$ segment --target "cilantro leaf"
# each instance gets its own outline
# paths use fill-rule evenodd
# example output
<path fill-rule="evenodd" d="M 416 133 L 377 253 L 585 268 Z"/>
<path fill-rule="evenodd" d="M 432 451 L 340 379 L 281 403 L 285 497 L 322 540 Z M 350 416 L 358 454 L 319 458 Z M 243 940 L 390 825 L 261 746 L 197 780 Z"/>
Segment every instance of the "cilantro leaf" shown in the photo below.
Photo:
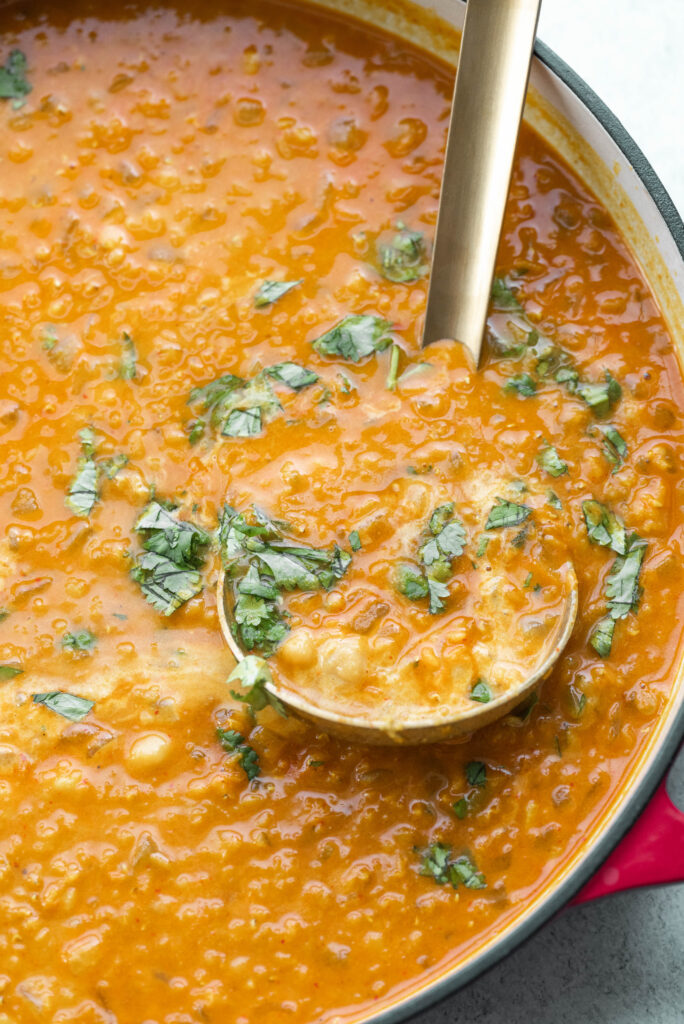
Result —
<path fill-rule="evenodd" d="M 553 477 L 558 477 L 568 473 L 568 464 L 559 456 L 555 447 L 546 441 L 542 450 L 537 457 L 538 464 L 548 473 Z"/>
<path fill-rule="evenodd" d="M 614 467 L 612 471 L 613 474 L 617 473 L 623 464 L 628 454 L 628 446 L 626 442 L 614 426 L 608 425 L 599 427 L 604 436 L 604 441 L 602 446 L 602 450 L 605 457 Z"/>
<path fill-rule="evenodd" d="M 484 787 L 486 783 L 486 766 L 484 762 L 478 761 L 471 761 L 466 764 L 465 771 L 466 777 L 469 785 L 477 787 Z"/>
<path fill-rule="evenodd" d="M 436 614 L 444 610 L 445 606 L 444 602 L 449 596 L 449 589 L 445 584 L 428 575 L 427 579 L 429 598 L 429 613 Z"/>
<path fill-rule="evenodd" d="M 560 499 L 556 493 L 552 490 L 547 490 L 547 504 L 554 508 L 558 509 L 562 509 L 562 503 Z"/>
<path fill-rule="evenodd" d="M 534 380 L 527 372 L 510 377 L 504 386 L 504 392 L 516 392 L 522 398 L 532 397 L 536 394 L 537 386 Z"/>
<path fill-rule="evenodd" d="M 146 599 L 156 610 L 168 616 L 202 590 L 202 579 L 199 572 L 180 567 L 170 559 L 147 551 L 130 571 L 131 578 L 139 584 Z"/>
<path fill-rule="evenodd" d="M 576 392 L 590 407 L 592 412 L 598 416 L 605 415 L 619 400 L 622 394 L 622 389 L 619 383 L 607 370 L 604 376 L 604 382 L 598 383 L 579 383 L 576 388 Z"/>
<path fill-rule="evenodd" d="M 100 467 L 107 478 L 112 479 L 126 466 L 129 460 L 127 455 L 120 453 L 109 458 L 101 460 Z"/>
<path fill-rule="evenodd" d="M 429 269 L 427 261 L 424 235 L 420 232 L 410 230 L 402 226 L 397 225 L 400 229 L 389 242 L 378 242 L 377 250 L 380 273 L 388 280 L 397 283 L 410 283 L 414 282 L 427 274 Z"/>
<path fill-rule="evenodd" d="M 283 296 L 302 283 L 303 279 L 281 282 L 270 280 L 265 280 L 260 287 L 257 292 L 254 299 L 254 304 L 256 308 L 262 308 L 274 303 Z"/>
<path fill-rule="evenodd" d="M 19 666 L 10 664 L 0 664 L 0 682 L 5 682 L 23 673 L 23 669 Z"/>
<path fill-rule="evenodd" d="M 492 284 L 491 301 L 494 308 L 499 311 L 514 311 L 521 312 L 523 307 L 521 305 L 507 280 L 501 277 L 494 277 Z"/>
<path fill-rule="evenodd" d="M 464 796 L 452 804 L 453 811 L 458 819 L 462 820 L 466 817 L 468 810 L 468 804 L 466 798 Z"/>
<path fill-rule="evenodd" d="M 94 706 L 96 702 L 62 691 L 52 691 L 32 695 L 33 702 L 44 705 L 53 711 L 73 722 L 80 722 L 90 711 Z"/>
<path fill-rule="evenodd" d="M 360 536 L 358 530 L 352 530 L 349 535 L 349 541 L 352 551 L 356 552 L 360 550 L 362 546 Z"/>
<path fill-rule="evenodd" d="M 392 340 L 388 332 L 392 328 L 392 323 L 374 315 L 349 315 L 312 343 L 314 348 L 319 354 L 329 356 L 340 356 L 353 362 L 358 362 L 365 357 L 388 347 Z"/>
<path fill-rule="evenodd" d="M 74 633 L 68 632 L 63 635 L 61 643 L 64 650 L 69 650 L 78 655 L 93 653 L 97 645 L 97 637 L 88 629 L 84 629 Z"/>
<path fill-rule="evenodd" d="M 253 715 L 270 704 L 282 717 L 288 717 L 284 706 L 277 696 L 265 688 L 273 682 L 270 669 L 264 659 L 255 655 L 248 655 L 238 663 L 228 678 L 227 683 L 238 682 L 248 691 L 241 694 L 231 688 L 231 695 L 236 699 L 248 705 Z"/>
<path fill-rule="evenodd" d="M 451 847 L 439 842 L 434 844 L 422 853 L 421 860 L 420 874 L 432 878 L 439 885 L 450 884 L 456 890 L 461 883 L 468 888 L 479 889 L 486 887 L 486 882 L 483 875 L 476 868 L 470 857 L 464 854 L 454 859 L 451 858 Z"/>
<path fill-rule="evenodd" d="M 265 373 L 279 382 L 286 385 L 294 390 L 299 390 L 315 383 L 319 380 L 318 374 L 296 363 L 287 361 L 266 368 Z"/>
<path fill-rule="evenodd" d="M 492 698 L 490 687 L 484 679 L 479 679 L 472 689 L 470 695 L 471 700 L 481 703 L 489 703 Z"/>
<path fill-rule="evenodd" d="M 617 554 L 625 554 L 627 541 L 625 526 L 621 518 L 596 499 L 582 501 L 582 508 L 586 527 L 590 541 L 599 545 L 612 548 Z"/>
<path fill-rule="evenodd" d="M 390 356 L 390 366 L 386 383 L 387 390 L 395 391 L 398 381 L 399 366 L 400 360 L 401 350 L 400 346 L 396 344 L 392 344 Z"/>
<path fill-rule="evenodd" d="M 205 556 L 204 549 L 210 544 L 211 539 L 208 533 L 190 522 L 179 519 L 159 502 L 154 499 L 145 509 L 135 524 L 135 529 L 143 538 L 143 547 L 146 551 L 153 552 L 173 562 L 176 567 L 184 569 L 201 569 Z"/>
<path fill-rule="evenodd" d="M 70 485 L 65 500 L 66 507 L 75 515 L 79 517 L 87 517 L 92 510 L 99 496 L 98 487 L 99 469 L 95 462 L 92 458 L 83 459 L 79 460 L 77 473 Z"/>
<path fill-rule="evenodd" d="M 615 629 L 616 621 L 611 615 L 607 615 L 598 621 L 593 628 L 590 635 L 589 642 L 593 648 L 600 657 L 605 658 L 609 656 L 611 652 Z"/>
<path fill-rule="evenodd" d="M 119 367 L 119 375 L 122 379 L 129 380 L 135 379 L 137 371 L 137 354 L 134 342 L 127 332 L 123 332 L 122 337 L 122 355 Z"/>
<path fill-rule="evenodd" d="M 242 735 L 234 730 L 217 728 L 216 733 L 219 742 L 225 751 L 237 753 L 239 762 L 250 782 L 260 774 L 259 758 L 257 752 L 247 743 Z"/>
<path fill-rule="evenodd" d="M 485 525 L 486 530 L 520 525 L 528 518 L 532 511 L 531 507 L 510 502 L 497 497 L 496 504 L 492 507 Z"/>
<path fill-rule="evenodd" d="M 226 420 L 221 431 L 224 436 L 243 437 L 255 436 L 261 433 L 262 425 L 262 417 L 260 408 L 248 408 L 244 409 L 235 409 L 231 411 Z"/>
<path fill-rule="evenodd" d="M 611 616 L 615 619 L 621 619 L 638 607 L 642 592 L 639 582 L 640 573 L 647 546 L 647 541 L 633 535 L 624 554 L 616 558 L 606 583 L 606 593 Z"/>
<path fill-rule="evenodd" d="M 24 53 L 18 49 L 12 49 L 4 65 L 0 67 L 0 98 L 21 101 L 26 95 L 32 91 L 32 86 L 26 78 L 27 59 Z"/>
<path fill-rule="evenodd" d="M 428 584 L 427 579 L 419 568 L 406 563 L 402 563 L 397 567 L 395 575 L 395 588 L 402 594 L 411 600 L 419 600 L 428 596 Z"/>

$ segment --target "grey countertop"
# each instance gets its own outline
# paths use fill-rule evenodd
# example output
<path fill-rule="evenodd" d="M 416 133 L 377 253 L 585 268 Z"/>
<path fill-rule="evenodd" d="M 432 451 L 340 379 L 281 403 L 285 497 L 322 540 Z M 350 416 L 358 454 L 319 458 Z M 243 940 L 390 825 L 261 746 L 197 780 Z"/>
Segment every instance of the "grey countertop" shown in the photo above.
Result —
<path fill-rule="evenodd" d="M 624 893 L 562 912 L 515 953 L 446 1002 L 416 1018 L 417 1024 L 560 1024 L 681 1024 L 684 1020 L 684 885 Z M 684 0 L 544 0 L 538 35 L 577 71 L 610 107 L 645 153 L 680 211 L 684 213 L 684 145 L 681 127 L 681 105 L 684 98 L 684 62 L 680 53 L 684 34 Z M 684 809 L 684 757 L 682 753 L 670 777 L 669 789 L 675 802 Z"/>

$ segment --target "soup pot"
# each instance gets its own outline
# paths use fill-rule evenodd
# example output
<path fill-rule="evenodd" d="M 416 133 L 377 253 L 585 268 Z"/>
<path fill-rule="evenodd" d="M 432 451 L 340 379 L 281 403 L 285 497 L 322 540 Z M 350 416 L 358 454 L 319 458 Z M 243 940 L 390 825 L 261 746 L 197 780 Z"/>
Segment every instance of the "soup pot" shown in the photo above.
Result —
<path fill-rule="evenodd" d="M 368 1019 L 374 1023 L 402 1021 L 452 993 L 503 958 L 569 902 L 582 902 L 638 885 L 684 881 L 684 814 L 672 804 L 666 790 L 666 773 L 684 738 L 684 666 L 679 665 L 669 703 L 638 761 L 622 785 L 601 821 L 585 836 L 553 883 L 530 903 L 516 920 L 494 935 L 471 956 Z M 684 224 L 650 164 L 617 119 L 580 77 L 541 42 L 536 45 L 524 118 L 553 146 L 594 193 L 612 216 L 649 282 L 680 355 L 684 360 Z M 351 14 L 372 27 L 380 26 L 455 65 L 458 51 L 458 32 L 466 13 L 463 0 L 318 0 L 319 5 Z"/>

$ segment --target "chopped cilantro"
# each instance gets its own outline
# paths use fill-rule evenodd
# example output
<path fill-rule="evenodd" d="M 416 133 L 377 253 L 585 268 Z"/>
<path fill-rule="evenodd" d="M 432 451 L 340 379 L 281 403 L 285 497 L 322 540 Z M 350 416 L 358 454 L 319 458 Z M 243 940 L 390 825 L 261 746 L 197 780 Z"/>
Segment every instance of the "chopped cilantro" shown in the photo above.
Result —
<path fill-rule="evenodd" d="M 147 601 L 158 611 L 165 615 L 169 615 L 202 590 L 202 580 L 199 572 L 204 562 L 204 550 L 212 539 L 204 530 L 187 521 L 181 520 L 154 499 L 146 508 L 135 525 L 135 530 L 141 535 L 145 554 L 139 557 L 131 571 L 131 577 L 138 582 Z"/>
<path fill-rule="evenodd" d="M 484 787 L 487 781 L 486 774 L 486 766 L 484 762 L 480 761 L 471 761 L 466 764 L 465 771 L 466 777 L 469 785 L 477 787 Z"/>
<path fill-rule="evenodd" d="M 389 242 L 378 242 L 377 250 L 380 273 L 387 279 L 396 283 L 411 283 L 426 275 L 429 269 L 426 258 L 426 249 L 424 236 L 421 232 L 409 230 L 402 225 L 398 224 L 399 230 Z"/>
<path fill-rule="evenodd" d="M 33 702 L 44 705 L 53 711 L 73 722 L 80 722 L 94 706 L 95 702 L 63 691 L 52 691 L 32 695 Z"/>
<path fill-rule="evenodd" d="M 490 687 L 484 679 L 479 679 L 472 689 L 470 695 L 471 700 L 481 703 L 489 703 L 492 698 Z"/>
<path fill-rule="evenodd" d="M 244 409 L 235 409 L 230 412 L 223 425 L 221 432 L 223 436 L 236 437 L 246 437 L 255 436 L 261 433 L 262 425 L 262 411 L 258 406 Z"/>
<path fill-rule="evenodd" d="M 100 461 L 100 467 L 107 478 L 112 479 L 126 466 L 129 460 L 127 455 L 123 454 L 118 454 Z"/>
<path fill-rule="evenodd" d="M 224 563 L 232 581 L 235 598 L 233 614 L 238 640 L 246 650 L 256 650 L 265 657 L 270 656 L 288 632 L 288 626 L 280 607 L 280 595 L 282 591 L 329 589 L 344 575 L 351 561 L 351 555 L 336 545 L 331 549 L 320 549 L 291 544 L 283 535 L 289 524 L 275 522 L 257 509 L 252 509 L 254 522 L 227 506 L 221 515 L 219 537 Z"/>
<path fill-rule="evenodd" d="M 292 389 L 297 391 L 315 383 L 319 380 L 318 374 L 296 363 L 286 361 L 269 367 L 265 370 L 266 374 L 281 383 L 286 385 Z"/>
<path fill-rule="evenodd" d="M 388 331 L 392 328 L 392 323 L 374 315 L 349 315 L 312 343 L 314 348 L 319 354 L 329 356 L 340 356 L 353 362 L 358 362 L 365 357 L 388 347 L 392 341 Z"/>
<path fill-rule="evenodd" d="M 74 633 L 68 632 L 62 637 L 61 643 L 63 648 L 77 654 L 92 654 L 97 645 L 97 637 L 88 629 L 84 629 Z"/>
<path fill-rule="evenodd" d="M 605 658 L 609 656 L 611 652 L 616 622 L 616 621 L 611 615 L 607 615 L 598 621 L 592 629 L 589 640 L 590 644 L 600 657 Z"/>
<path fill-rule="evenodd" d="M 5 682 L 23 673 L 23 669 L 19 666 L 10 664 L 0 664 L 0 682 Z"/>
<path fill-rule="evenodd" d="M 525 505 L 516 504 L 497 497 L 496 503 L 492 508 L 489 514 L 485 529 L 495 529 L 519 525 L 525 521 L 531 513 L 532 509 Z"/>
<path fill-rule="evenodd" d="M 585 708 L 587 700 L 585 693 L 573 684 L 569 684 L 568 693 L 573 715 L 576 719 L 580 718 Z"/>
<path fill-rule="evenodd" d="M 504 386 L 504 392 L 516 392 L 522 398 L 532 397 L 536 394 L 537 386 L 534 380 L 527 372 L 511 376 Z"/>
<path fill-rule="evenodd" d="M 248 655 L 239 662 L 228 678 L 227 683 L 239 682 L 246 692 L 240 693 L 231 688 L 231 695 L 237 700 L 247 704 L 252 715 L 270 705 L 283 717 L 288 717 L 284 706 L 277 696 L 267 689 L 267 684 L 272 684 L 272 676 L 269 667 L 264 659 L 255 655 Z"/>
<path fill-rule="evenodd" d="M 358 530 L 352 530 L 349 535 L 349 540 L 352 551 L 356 552 L 360 550 L 362 546 L 360 536 Z"/>
<path fill-rule="evenodd" d="M 31 92 L 32 88 L 26 77 L 27 60 L 25 54 L 18 49 L 12 49 L 4 65 L 0 67 L 0 99 L 13 99 L 16 106 L 20 105 L 26 95 Z"/>
<path fill-rule="evenodd" d="M 458 819 L 462 820 L 466 817 L 468 810 L 468 804 L 465 797 L 462 797 L 453 803 L 452 806 L 454 813 Z"/>
<path fill-rule="evenodd" d="M 486 552 L 489 542 L 491 538 L 485 534 L 480 537 L 476 551 L 476 558 L 483 558 Z"/>
<path fill-rule="evenodd" d="M 250 782 L 260 774 L 259 758 L 257 752 L 247 743 L 242 735 L 234 730 L 217 728 L 216 733 L 219 742 L 225 751 L 237 753 L 240 764 Z"/>
<path fill-rule="evenodd" d="M 126 380 L 131 380 L 135 379 L 137 371 L 137 354 L 134 342 L 127 332 L 123 332 L 122 337 L 122 354 L 119 369 L 119 376 Z"/>
<path fill-rule="evenodd" d="M 387 389 L 391 391 L 395 390 L 397 385 L 399 365 L 401 349 L 397 344 L 392 344 L 390 356 L 390 365 L 386 385 Z"/>
<path fill-rule="evenodd" d="M 547 473 L 553 477 L 558 477 L 568 473 L 568 464 L 559 456 L 555 447 L 547 442 L 544 442 L 544 446 L 537 457 L 537 462 Z"/>
<path fill-rule="evenodd" d="M 461 883 L 468 888 L 479 889 L 487 887 L 484 877 L 476 868 L 469 856 L 465 855 L 452 859 L 451 855 L 452 851 L 450 846 L 438 842 L 433 844 L 421 854 L 421 861 L 420 874 L 431 878 L 439 885 L 450 884 L 456 890 Z"/>
<path fill-rule="evenodd" d="M 575 391 L 590 407 L 592 412 L 598 416 L 605 415 L 619 400 L 622 394 L 622 389 L 619 383 L 607 370 L 604 376 L 604 382 L 598 383 L 578 383 Z"/>
<path fill-rule="evenodd" d="M 80 458 L 78 465 L 78 470 L 76 475 L 69 487 L 65 501 L 65 506 L 78 517 L 87 517 L 92 510 L 98 498 L 98 489 L 99 469 L 93 458 Z"/>
<path fill-rule="evenodd" d="M 628 454 L 628 445 L 615 427 L 607 425 L 599 427 L 604 436 L 604 441 L 602 447 L 603 454 L 606 458 L 613 466 L 612 474 L 617 473 L 623 464 Z"/>
<path fill-rule="evenodd" d="M 639 584 L 639 579 L 642 563 L 646 552 L 647 542 L 634 534 L 630 539 L 626 550 L 624 554 L 616 558 L 606 583 L 606 593 L 611 616 L 615 619 L 621 619 L 637 608 L 642 594 L 642 589 Z"/>
<path fill-rule="evenodd" d="M 420 569 L 409 564 L 403 564 L 398 567 L 395 578 L 395 587 L 402 594 L 412 600 L 419 600 L 429 595 L 429 610 L 431 614 L 436 614 L 444 610 L 444 601 L 449 597 L 449 590 L 444 582 L 450 578 L 452 560 L 462 554 L 466 540 L 466 533 L 461 521 L 454 516 L 454 503 L 445 503 L 434 510 L 429 520 L 428 531 L 424 532 L 425 539 L 419 548 L 419 555 L 422 565 Z"/>
<path fill-rule="evenodd" d="M 619 554 L 625 554 L 627 541 L 625 527 L 621 518 L 595 499 L 583 501 L 582 507 L 585 523 L 590 541 L 601 546 L 609 547 Z"/>
<path fill-rule="evenodd" d="M 256 308 L 262 308 L 274 303 L 283 296 L 296 287 L 301 284 L 303 279 L 281 282 L 270 280 L 265 280 L 260 287 L 257 292 L 254 299 L 254 304 Z"/>
<path fill-rule="evenodd" d="M 499 311 L 513 311 L 522 312 L 522 307 L 506 278 L 494 277 L 492 284 L 491 302 L 494 308 Z"/>
<path fill-rule="evenodd" d="M 402 563 L 396 568 L 395 579 L 395 587 L 399 593 L 411 600 L 419 600 L 428 596 L 428 585 L 427 580 L 422 571 L 417 567 L 406 563 Z"/>
<path fill-rule="evenodd" d="M 558 509 L 562 509 L 562 504 L 561 500 L 558 496 L 553 490 L 549 489 L 547 492 L 547 504 L 554 508 Z"/>

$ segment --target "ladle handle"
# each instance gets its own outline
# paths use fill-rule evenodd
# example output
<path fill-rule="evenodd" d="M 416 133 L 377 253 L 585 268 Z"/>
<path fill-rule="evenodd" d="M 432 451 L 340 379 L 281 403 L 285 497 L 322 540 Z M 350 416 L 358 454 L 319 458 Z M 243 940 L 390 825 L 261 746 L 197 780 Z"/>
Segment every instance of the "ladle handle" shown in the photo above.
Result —
<path fill-rule="evenodd" d="M 469 349 L 478 365 L 517 137 L 522 116 L 541 0 L 469 0 L 466 11 L 447 145 L 423 340 L 424 345 L 444 338 L 459 341 Z"/>

